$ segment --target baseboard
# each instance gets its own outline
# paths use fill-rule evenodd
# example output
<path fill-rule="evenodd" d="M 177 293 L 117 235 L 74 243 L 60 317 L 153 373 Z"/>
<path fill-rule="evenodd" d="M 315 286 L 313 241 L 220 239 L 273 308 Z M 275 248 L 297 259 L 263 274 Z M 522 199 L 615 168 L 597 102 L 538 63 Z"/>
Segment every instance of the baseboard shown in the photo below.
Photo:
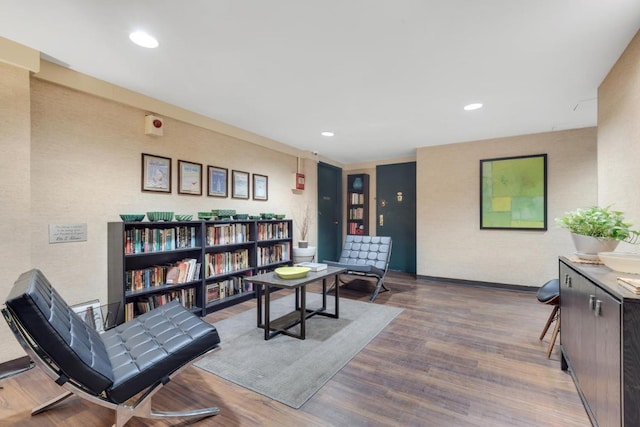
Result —
<path fill-rule="evenodd" d="M 417 278 L 419 280 L 440 282 L 449 283 L 460 285 L 477 287 L 494 288 L 515 291 L 536 293 L 540 287 L 532 286 L 511 284 L 507 284 L 492 282 L 477 281 L 439 277 L 418 275 Z"/>
<path fill-rule="evenodd" d="M 11 360 L 6 362 L 0 363 L 0 379 L 2 379 L 19 373 L 32 368 L 34 366 L 29 357 L 28 356 L 24 356 L 17 359 Z"/>

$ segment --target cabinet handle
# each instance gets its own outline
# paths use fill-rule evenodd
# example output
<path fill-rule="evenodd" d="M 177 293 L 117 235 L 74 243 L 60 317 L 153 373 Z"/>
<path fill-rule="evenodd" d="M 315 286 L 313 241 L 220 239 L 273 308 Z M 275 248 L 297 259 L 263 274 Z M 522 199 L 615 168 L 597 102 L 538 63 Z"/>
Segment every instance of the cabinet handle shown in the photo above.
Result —
<path fill-rule="evenodd" d="M 569 274 L 567 273 L 565 273 L 564 278 L 564 283 L 567 287 L 571 288 L 572 286 L 571 282 L 571 278 Z"/>
<path fill-rule="evenodd" d="M 590 295 L 589 298 L 589 310 L 593 310 L 595 309 L 596 301 L 595 295 Z"/>
<path fill-rule="evenodd" d="M 594 315 L 597 317 L 601 315 L 601 305 L 602 301 L 600 300 L 596 300 L 595 305 L 594 311 Z"/>

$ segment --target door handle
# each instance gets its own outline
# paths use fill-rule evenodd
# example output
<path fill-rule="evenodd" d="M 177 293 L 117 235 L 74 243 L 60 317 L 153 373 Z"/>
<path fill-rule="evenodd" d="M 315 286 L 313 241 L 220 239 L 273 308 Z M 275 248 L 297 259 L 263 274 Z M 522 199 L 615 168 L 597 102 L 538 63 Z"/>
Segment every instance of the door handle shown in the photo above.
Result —
<path fill-rule="evenodd" d="M 594 310 L 596 305 L 596 299 L 595 295 L 590 295 L 589 298 L 589 310 Z"/>
<path fill-rule="evenodd" d="M 601 315 L 601 305 L 602 301 L 600 300 L 596 300 L 595 305 L 594 311 L 594 315 L 597 317 Z"/>
<path fill-rule="evenodd" d="M 384 216 L 385 215 L 381 214 L 379 216 L 379 225 L 381 228 L 384 224 Z"/>

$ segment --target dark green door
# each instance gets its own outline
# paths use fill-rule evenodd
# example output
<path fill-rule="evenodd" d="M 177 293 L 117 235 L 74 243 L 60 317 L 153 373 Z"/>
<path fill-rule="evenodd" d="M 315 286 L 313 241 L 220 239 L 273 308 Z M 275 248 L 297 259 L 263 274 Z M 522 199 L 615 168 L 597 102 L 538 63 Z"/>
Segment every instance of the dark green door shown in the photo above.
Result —
<path fill-rule="evenodd" d="M 342 239 L 342 169 L 320 162 L 318 166 L 318 239 L 317 260 L 320 262 L 327 260 L 337 261 L 340 255 Z"/>
<path fill-rule="evenodd" d="M 392 236 L 392 251 L 389 270 L 416 273 L 416 162 L 408 163 L 394 164 L 377 166 L 376 171 L 376 235 L 381 236 Z"/>

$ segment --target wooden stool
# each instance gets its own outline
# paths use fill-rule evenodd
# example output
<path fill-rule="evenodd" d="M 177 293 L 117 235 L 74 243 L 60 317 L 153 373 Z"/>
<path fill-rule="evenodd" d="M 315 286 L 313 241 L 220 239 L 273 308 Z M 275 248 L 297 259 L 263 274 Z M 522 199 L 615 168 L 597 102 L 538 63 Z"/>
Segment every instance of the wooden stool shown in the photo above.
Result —
<path fill-rule="evenodd" d="M 541 340 L 544 338 L 551 324 L 555 319 L 556 323 L 547 352 L 547 357 L 549 359 L 560 329 L 560 317 L 559 313 L 560 305 L 560 296 L 559 279 L 551 279 L 542 286 L 540 288 L 537 293 L 537 298 L 539 302 L 546 304 L 553 305 L 554 307 L 551 313 L 539 338 Z"/>

